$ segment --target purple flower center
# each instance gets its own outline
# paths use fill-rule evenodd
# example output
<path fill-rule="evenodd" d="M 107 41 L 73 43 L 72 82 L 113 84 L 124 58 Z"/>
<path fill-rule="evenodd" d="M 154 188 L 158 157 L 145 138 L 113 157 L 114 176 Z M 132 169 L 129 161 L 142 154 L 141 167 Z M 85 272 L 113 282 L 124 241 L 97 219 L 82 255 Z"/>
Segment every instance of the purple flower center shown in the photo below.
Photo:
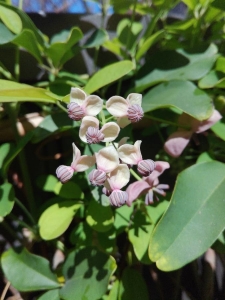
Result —
<path fill-rule="evenodd" d="M 103 185 L 106 179 L 106 173 L 103 171 L 95 169 L 96 170 L 92 170 L 89 174 L 88 176 L 90 183 L 91 181 L 91 184 L 95 186 L 99 186 Z"/>
<path fill-rule="evenodd" d="M 92 127 L 90 127 L 92 126 L 88 127 L 86 134 L 86 138 L 88 143 L 91 144 L 95 144 L 100 142 L 104 140 L 104 135 L 98 128 Z"/>
<path fill-rule="evenodd" d="M 140 175 L 147 177 L 148 176 L 154 171 L 155 167 L 155 162 L 153 160 L 149 159 L 145 160 L 141 160 L 138 164 L 137 169 Z"/>
<path fill-rule="evenodd" d="M 130 106 L 127 111 L 127 115 L 129 120 L 133 123 L 137 122 L 141 120 L 144 114 L 144 113 L 140 105 L 136 104 L 134 104 Z"/>
<path fill-rule="evenodd" d="M 74 169 L 71 167 L 63 165 L 59 166 L 56 170 L 56 172 L 57 178 L 62 182 L 60 183 L 65 183 L 71 179 L 74 173 Z"/>
<path fill-rule="evenodd" d="M 118 207 L 119 207 L 125 204 L 128 200 L 128 196 L 127 192 L 119 190 L 116 190 L 112 191 L 112 192 L 109 197 L 111 205 Z"/>
<path fill-rule="evenodd" d="M 74 102 L 72 102 L 67 105 L 68 110 L 68 114 L 69 118 L 73 119 L 73 120 L 77 121 L 81 120 L 84 116 L 85 114 L 84 110 L 81 106 Z"/>

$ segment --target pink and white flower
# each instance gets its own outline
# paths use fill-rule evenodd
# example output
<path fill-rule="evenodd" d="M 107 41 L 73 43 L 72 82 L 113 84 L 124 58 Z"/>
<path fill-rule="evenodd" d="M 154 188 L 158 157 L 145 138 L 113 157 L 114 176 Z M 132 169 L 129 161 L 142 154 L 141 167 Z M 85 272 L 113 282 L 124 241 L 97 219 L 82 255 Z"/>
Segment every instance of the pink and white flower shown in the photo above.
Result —
<path fill-rule="evenodd" d="M 71 179 L 75 171 L 76 172 L 81 172 L 86 170 L 90 167 L 94 165 L 96 160 L 94 156 L 89 156 L 85 155 L 81 156 L 81 153 L 74 143 L 72 144 L 73 150 L 73 160 L 71 164 L 71 166 L 60 165 L 56 170 L 56 174 L 58 179 L 63 183 L 65 183 Z"/>
<path fill-rule="evenodd" d="M 68 110 L 68 116 L 72 119 L 77 121 L 81 120 L 84 116 L 96 116 L 102 109 L 103 104 L 103 100 L 99 97 L 95 95 L 89 95 L 89 96 L 82 90 L 78 88 L 71 88 L 70 98 L 70 102 L 67 106 Z"/>
<path fill-rule="evenodd" d="M 152 204 L 153 202 L 154 192 L 164 196 L 166 195 L 165 190 L 169 188 L 169 185 L 165 184 L 159 184 L 159 182 L 158 178 L 164 171 L 170 167 L 169 163 L 168 162 L 160 161 L 156 161 L 155 164 L 155 168 L 153 172 L 147 177 L 145 177 L 141 180 L 133 183 L 129 185 L 127 189 L 128 197 L 127 206 L 131 206 L 132 202 L 136 200 L 139 197 L 144 194 L 146 194 L 145 199 L 146 206 L 148 204 Z"/>
<path fill-rule="evenodd" d="M 101 129 L 99 129 L 99 121 L 97 118 L 89 116 L 85 116 L 82 120 L 82 121 L 79 132 L 80 139 L 84 142 L 89 143 L 110 142 L 116 139 L 120 131 L 120 127 L 114 122 L 109 122 L 104 125 L 103 125 Z"/>
<path fill-rule="evenodd" d="M 190 127 L 190 130 L 186 130 L 180 127 L 178 130 L 170 135 L 164 145 L 164 149 L 167 153 L 173 157 L 179 157 L 182 153 L 185 148 L 188 144 L 193 134 L 196 133 L 198 134 L 203 132 L 207 130 L 211 127 L 222 118 L 221 114 L 216 110 L 214 110 L 213 114 L 207 120 L 201 121 L 200 121 L 185 113 L 181 114 L 178 120 L 178 125 L 183 126 Z"/>
<path fill-rule="evenodd" d="M 129 124 L 132 123 L 137 122 L 141 120 L 144 114 L 144 113 L 141 106 L 142 102 L 142 95 L 137 93 L 130 93 L 126 99 L 120 96 L 114 96 L 109 99 L 106 103 L 106 107 L 110 114 L 116 117 L 117 117 L 117 122 L 121 128 L 123 128 Z"/>

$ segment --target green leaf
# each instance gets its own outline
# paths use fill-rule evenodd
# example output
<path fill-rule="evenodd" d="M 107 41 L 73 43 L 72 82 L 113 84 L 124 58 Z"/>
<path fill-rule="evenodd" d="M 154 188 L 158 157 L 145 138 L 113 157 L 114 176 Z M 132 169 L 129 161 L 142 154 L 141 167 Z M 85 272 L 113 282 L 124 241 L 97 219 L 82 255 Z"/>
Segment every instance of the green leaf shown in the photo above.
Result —
<path fill-rule="evenodd" d="M 34 33 L 30 30 L 29 29 L 25 29 L 15 38 L 14 38 L 12 42 L 15 44 L 20 46 L 24 48 L 37 59 L 37 60 L 40 64 L 42 61 L 42 59 L 40 51 L 38 47 L 36 37 Z"/>
<path fill-rule="evenodd" d="M 161 108 L 170 107 L 175 107 L 199 120 L 203 120 L 209 118 L 213 111 L 213 105 L 210 97 L 203 91 L 197 88 L 193 83 L 186 81 L 169 81 L 171 82 L 161 84 L 151 89 L 143 98 L 143 110 L 146 112 Z"/>
<path fill-rule="evenodd" d="M 151 205 L 146 206 L 146 209 L 150 218 L 152 223 L 155 224 L 156 224 L 168 207 L 169 203 L 170 202 L 166 200 L 162 200 L 164 201 L 157 202 Z"/>
<path fill-rule="evenodd" d="M 129 229 L 128 235 L 129 239 L 133 246 L 134 250 L 135 253 L 139 261 L 140 261 L 145 264 L 150 264 L 151 262 L 148 255 L 148 250 L 150 238 L 150 236 L 153 230 L 154 226 L 155 225 L 151 223 L 151 221 L 146 212 L 141 211 L 137 211 L 134 215 L 134 217 L 132 220 L 132 224 Z"/>
<path fill-rule="evenodd" d="M 59 182 L 55 185 L 54 189 L 54 193 L 59 196 L 63 198 L 70 199 L 83 199 L 84 197 L 84 195 L 81 189 L 78 184 L 77 184 L 73 182 L 68 182 L 64 184 L 63 184 L 60 182 Z"/>
<path fill-rule="evenodd" d="M 194 9 L 198 3 L 197 0 L 182 0 L 182 2 L 186 4 L 189 8 L 189 9 L 194 10 Z"/>
<path fill-rule="evenodd" d="M 85 247 L 93 245 L 92 244 L 92 237 L 93 231 L 90 227 L 86 222 L 80 222 L 73 230 L 70 235 L 70 240 L 72 244 L 76 245 L 76 247 L 85 246 Z"/>
<path fill-rule="evenodd" d="M 56 290 L 51 290 L 45 293 L 41 296 L 36 299 L 40 300 L 60 300 L 59 293 L 59 289 L 54 289 Z"/>
<path fill-rule="evenodd" d="M 104 206 L 93 199 L 89 204 L 87 209 L 87 213 L 86 220 L 89 225 L 90 226 L 95 230 L 100 232 L 104 232 L 109 230 L 113 225 L 114 220 L 113 213 L 111 207 L 112 206 Z"/>
<path fill-rule="evenodd" d="M 5 25 L 0 22 L 0 43 L 1 45 L 6 44 L 13 40 L 15 36 L 14 34 L 11 33 L 13 32 L 9 31 L 9 30 Z"/>
<path fill-rule="evenodd" d="M 4 183 L 4 184 L 0 186 L 0 216 L 3 217 L 4 217 L 10 213 L 14 205 L 14 196 L 15 198 L 14 190 L 11 184 L 9 183 Z"/>
<path fill-rule="evenodd" d="M 55 176 L 51 175 L 42 175 L 37 178 L 36 183 L 39 188 L 46 192 L 54 192 L 56 184 L 58 184 L 58 180 Z"/>
<path fill-rule="evenodd" d="M 78 250 L 73 251 L 69 254 L 64 266 L 63 267 L 63 274 L 66 280 L 66 282 L 60 292 L 60 296 L 64 299 L 70 300 L 74 300 L 74 295 L 76 295 L 76 300 L 95 300 L 99 299 L 104 295 L 107 290 L 108 283 L 111 276 L 114 272 L 116 268 L 116 264 L 114 258 L 111 257 L 97 250 L 97 249 L 88 247 Z"/>
<path fill-rule="evenodd" d="M 225 74 L 214 70 L 210 72 L 204 77 L 199 81 L 198 86 L 203 89 L 206 89 L 216 87 L 221 88 L 225 88 Z"/>
<path fill-rule="evenodd" d="M 39 124 L 39 126 L 35 128 L 34 132 L 34 136 L 32 140 L 33 143 L 37 143 L 43 140 L 54 133 L 58 132 L 62 132 L 72 128 L 78 126 L 78 123 L 69 118 L 68 117 L 66 113 L 62 112 L 58 113 L 52 113 L 52 114 L 45 117 L 43 121 Z"/>
<path fill-rule="evenodd" d="M 153 45 L 158 41 L 164 36 L 164 30 L 160 30 L 152 35 L 143 42 L 143 43 L 139 48 L 136 55 L 136 59 L 137 61 L 140 60 L 141 57 L 146 54 L 146 53 L 152 46 Z"/>
<path fill-rule="evenodd" d="M 81 206 L 81 204 L 77 204 L 73 201 L 62 201 L 64 202 L 57 203 L 51 206 L 44 211 L 40 217 L 38 223 L 40 231 L 40 236 L 45 240 L 50 240 L 55 238 L 59 236 L 64 233 L 69 226 L 73 218 L 77 211 Z"/>
<path fill-rule="evenodd" d="M 200 154 L 196 162 L 196 163 L 209 162 L 214 160 L 210 155 L 208 152 L 204 152 Z"/>
<path fill-rule="evenodd" d="M 108 34 L 106 30 L 99 28 L 101 29 L 95 29 L 94 31 L 88 39 L 83 46 L 85 48 L 92 48 L 101 46 L 101 45 L 109 39 Z"/>
<path fill-rule="evenodd" d="M 16 82 L 0 79 L 0 102 L 14 102 L 27 101 L 32 102 L 36 101 L 48 103 L 55 103 L 60 98 L 55 95 L 51 93 L 44 89 L 30 86 L 25 84 L 21 84 Z"/>
<path fill-rule="evenodd" d="M 204 253 L 214 242 L 225 227 L 225 221 L 224 217 L 225 205 L 224 197 L 225 191 L 225 165 L 219 162 L 213 161 L 198 164 L 188 168 L 178 175 L 177 181 L 175 187 L 170 204 L 168 209 L 159 222 L 156 227 L 151 238 L 149 252 L 151 260 L 156 262 L 159 269 L 165 271 L 171 271 L 181 268 Z"/>
<path fill-rule="evenodd" d="M 109 65 L 103 68 L 94 74 L 90 79 L 85 87 L 85 91 L 90 94 L 107 85 L 121 78 L 130 72 L 133 68 L 133 64 L 131 61 L 125 60 L 123 61 L 117 62 Z"/>
<path fill-rule="evenodd" d="M 223 121 L 218 121 L 217 123 L 213 125 L 210 129 L 220 138 L 224 141 L 225 141 L 225 123 L 221 122 Z"/>
<path fill-rule="evenodd" d="M 25 248 L 21 249 L 11 249 L 3 253 L 1 260 L 1 264 L 4 274 L 14 287 L 20 291 L 33 291 L 38 290 L 53 289 L 59 287 L 60 285 L 55 274 L 51 272 L 49 265 L 49 261 L 42 257 L 29 253 Z M 22 274 L 22 276 L 18 276 L 18 274 Z"/>
<path fill-rule="evenodd" d="M 130 225 L 130 218 L 133 211 L 133 208 L 125 205 L 121 207 L 116 209 L 115 212 L 115 219 L 114 226 L 116 229 L 118 234 L 122 232 L 126 228 Z"/>
<path fill-rule="evenodd" d="M 219 71 L 225 73 L 225 57 L 220 56 L 220 58 L 219 56 L 216 62 L 216 71 Z"/>
<path fill-rule="evenodd" d="M 9 155 L 10 149 L 11 144 L 9 143 L 4 143 L 4 144 L 0 146 L 0 169 L 2 169 L 3 164 L 6 157 Z"/>
<path fill-rule="evenodd" d="M 213 43 L 206 49 L 202 49 L 195 53 L 191 53 L 185 52 L 182 48 L 175 51 L 164 51 L 158 52 L 148 61 L 144 64 L 142 68 L 138 71 L 137 78 L 135 82 L 135 87 L 136 92 L 141 92 L 147 88 L 156 84 L 162 82 L 173 80 L 199 80 L 204 76 L 210 71 L 218 56 L 217 52 L 218 52 L 217 48 Z"/>
<path fill-rule="evenodd" d="M 126 300 L 137 299 L 146 300 L 150 299 L 148 293 L 147 287 L 142 275 L 136 270 L 131 268 L 126 268 L 122 276 L 122 280 L 120 284 L 118 300 Z"/>
<path fill-rule="evenodd" d="M 57 42 L 54 43 L 49 46 L 50 47 L 46 49 L 46 54 L 52 61 L 54 66 L 56 67 L 60 67 L 66 60 L 63 60 L 63 58 L 68 52 L 72 54 L 73 56 L 72 48 L 83 36 L 82 32 L 81 31 L 78 27 L 73 27 L 70 31 L 67 36 L 67 38 L 65 41 Z M 70 58 L 72 57 L 70 56 L 69 56 Z"/>
<path fill-rule="evenodd" d="M 21 32 L 22 28 L 22 23 L 21 19 L 18 14 L 11 9 L 8 8 L 3 6 L 0 3 L 0 17 L 5 25 L 10 29 L 13 33 L 18 34 Z"/>

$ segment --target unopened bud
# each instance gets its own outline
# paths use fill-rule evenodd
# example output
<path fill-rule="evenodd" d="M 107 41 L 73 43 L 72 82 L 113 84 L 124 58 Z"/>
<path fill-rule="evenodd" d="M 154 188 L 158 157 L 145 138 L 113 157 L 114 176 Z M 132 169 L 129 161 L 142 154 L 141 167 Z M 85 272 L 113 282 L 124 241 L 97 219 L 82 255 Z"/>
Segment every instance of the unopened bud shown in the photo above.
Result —
<path fill-rule="evenodd" d="M 144 114 L 144 113 L 140 105 L 136 104 L 134 104 L 130 106 L 127 111 L 127 116 L 129 120 L 133 123 L 137 122 L 141 120 Z"/>
<path fill-rule="evenodd" d="M 88 143 L 91 144 L 95 144 L 100 142 L 104 140 L 104 134 L 97 128 L 91 126 L 89 127 L 88 128 L 86 134 L 86 138 Z"/>
<path fill-rule="evenodd" d="M 118 207 L 119 207 L 125 204 L 128 200 L 128 196 L 127 192 L 119 190 L 116 190 L 112 191 L 112 192 L 109 197 L 111 205 Z"/>
<path fill-rule="evenodd" d="M 155 168 L 155 162 L 153 160 L 149 159 L 145 160 L 141 160 L 138 164 L 137 169 L 140 175 L 144 176 L 145 177 L 149 176 L 154 170 Z"/>
<path fill-rule="evenodd" d="M 78 121 L 82 119 L 84 117 L 85 113 L 82 107 L 76 103 L 74 102 L 72 102 L 67 105 L 68 110 L 68 114 L 69 118 L 74 119 L 72 120 Z"/>
<path fill-rule="evenodd" d="M 89 174 L 88 176 L 90 183 L 91 181 L 91 184 L 95 186 L 99 186 L 103 185 L 106 179 L 106 173 L 103 171 L 95 169 L 96 170 L 92 170 Z"/>
<path fill-rule="evenodd" d="M 73 168 L 68 166 L 63 165 L 59 166 L 56 170 L 56 172 L 57 178 L 62 182 L 60 183 L 65 183 L 71 179 L 74 173 L 74 172 Z"/>

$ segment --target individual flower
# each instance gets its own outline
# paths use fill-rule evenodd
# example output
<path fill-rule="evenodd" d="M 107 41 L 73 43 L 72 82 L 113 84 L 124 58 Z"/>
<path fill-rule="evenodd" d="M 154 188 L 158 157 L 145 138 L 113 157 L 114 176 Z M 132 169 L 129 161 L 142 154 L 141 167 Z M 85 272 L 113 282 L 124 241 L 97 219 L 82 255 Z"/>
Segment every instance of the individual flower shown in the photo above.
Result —
<path fill-rule="evenodd" d="M 129 185 L 126 191 L 128 194 L 127 206 L 131 206 L 132 202 L 136 200 L 139 197 L 144 194 L 146 194 L 145 199 L 146 206 L 148 204 L 154 203 L 153 202 L 153 200 L 154 192 L 164 196 L 166 195 L 164 189 L 168 189 L 169 187 L 168 185 L 164 184 L 159 184 L 159 182 L 158 178 L 164 171 L 170 167 L 169 163 L 168 162 L 160 161 L 156 161 L 155 164 L 155 168 L 153 172 L 147 177 L 145 177 L 141 180 L 135 182 Z"/>
<path fill-rule="evenodd" d="M 105 182 L 107 174 L 111 172 L 118 167 L 119 163 L 119 159 L 118 154 L 116 150 L 113 146 L 107 146 L 100 150 L 95 155 L 96 159 L 96 163 L 97 169 L 91 171 L 88 177 L 92 185 L 97 186 L 103 185 Z"/>
<path fill-rule="evenodd" d="M 155 168 L 155 162 L 150 159 L 144 160 L 143 161 L 141 152 L 140 147 L 142 141 L 138 140 L 132 145 L 128 144 L 124 144 L 118 148 L 118 154 L 120 159 L 125 163 L 129 165 L 137 165 L 137 169 L 140 175 L 144 176 L 148 176 L 152 173 Z"/>
<path fill-rule="evenodd" d="M 106 193 L 110 191 L 109 199 L 111 204 L 112 205 L 118 207 L 119 207 L 125 204 L 128 200 L 128 195 L 126 191 L 122 191 L 121 189 L 129 182 L 130 178 L 130 172 L 128 166 L 125 164 L 119 164 L 116 169 L 115 169 L 111 172 L 110 173 L 105 183 Z"/>
<path fill-rule="evenodd" d="M 207 120 L 201 121 L 200 121 L 185 113 L 182 113 L 178 120 L 178 124 L 183 126 L 190 127 L 190 129 L 186 130 L 180 127 L 177 131 L 170 135 L 164 145 L 164 149 L 167 153 L 173 157 L 179 157 L 185 148 L 188 144 L 193 134 L 196 133 L 198 134 L 203 132 L 207 130 L 211 127 L 222 118 L 221 114 L 216 110 L 214 110 L 213 114 Z"/>
<path fill-rule="evenodd" d="M 130 93 L 126 99 L 120 96 L 114 96 L 109 99 L 106 103 L 106 107 L 110 114 L 116 117 L 117 117 L 117 122 L 122 129 L 124 127 L 131 123 L 137 122 L 141 120 L 144 114 L 144 113 L 141 106 L 142 102 L 142 95 L 137 93 Z"/>
<path fill-rule="evenodd" d="M 56 174 L 58 179 L 63 183 L 65 183 L 71 179 L 75 171 L 76 172 L 81 172 L 87 170 L 87 169 L 95 164 L 95 157 L 93 156 L 89 156 L 85 155 L 81 156 L 81 153 L 74 143 L 72 144 L 73 150 L 73 160 L 71 164 L 71 166 L 60 165 L 56 170 Z"/>
<path fill-rule="evenodd" d="M 95 95 L 91 95 L 87 96 L 85 92 L 78 88 L 71 88 L 70 98 L 70 102 L 67 106 L 68 110 L 68 116 L 72 119 L 77 121 L 81 120 L 84 116 L 96 116 L 102 109 L 103 104 L 103 100 L 99 97 Z"/>
<path fill-rule="evenodd" d="M 101 142 L 110 142 L 116 139 L 119 133 L 120 129 L 120 127 L 114 122 L 109 122 L 103 125 L 101 129 L 99 129 L 99 121 L 97 118 L 89 116 L 85 116 L 82 120 L 82 121 L 79 132 L 80 139 L 85 142 L 90 144 L 94 143 L 93 144 Z"/>

